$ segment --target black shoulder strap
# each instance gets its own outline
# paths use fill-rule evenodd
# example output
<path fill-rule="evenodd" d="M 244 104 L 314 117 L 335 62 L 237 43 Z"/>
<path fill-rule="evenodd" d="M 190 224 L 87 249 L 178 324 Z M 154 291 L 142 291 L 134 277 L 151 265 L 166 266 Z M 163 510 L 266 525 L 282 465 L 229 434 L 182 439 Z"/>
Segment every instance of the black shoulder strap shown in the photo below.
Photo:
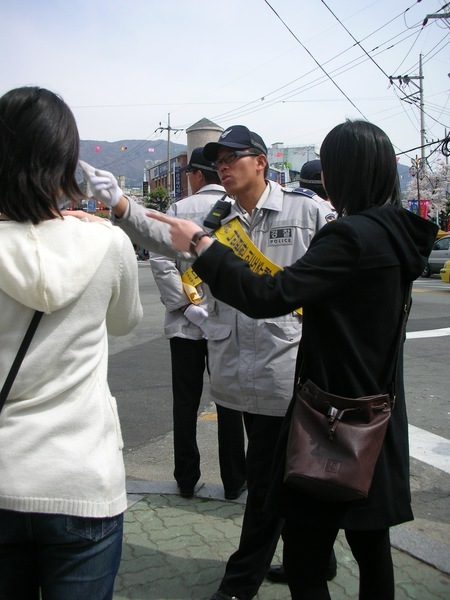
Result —
<path fill-rule="evenodd" d="M 17 373 L 24 358 L 37 327 L 43 314 L 41 311 L 35 311 L 32 319 L 23 339 L 15 359 L 0 392 L 0 411 L 1 411 L 14 381 Z"/>
<path fill-rule="evenodd" d="M 399 334 L 397 341 L 396 352 L 394 359 L 394 368 L 391 385 L 389 392 L 390 398 L 391 398 L 392 408 L 394 408 L 396 399 L 395 383 L 398 367 L 401 348 L 402 344 L 403 344 L 406 332 L 406 327 L 411 307 L 412 299 L 412 292 L 413 282 L 409 282 L 406 286 L 402 308 L 402 315 Z"/>
<path fill-rule="evenodd" d="M 317 195 L 316 192 L 313 191 L 307 188 L 293 188 L 295 189 L 291 190 L 293 194 L 298 194 L 310 197 L 313 197 Z"/>

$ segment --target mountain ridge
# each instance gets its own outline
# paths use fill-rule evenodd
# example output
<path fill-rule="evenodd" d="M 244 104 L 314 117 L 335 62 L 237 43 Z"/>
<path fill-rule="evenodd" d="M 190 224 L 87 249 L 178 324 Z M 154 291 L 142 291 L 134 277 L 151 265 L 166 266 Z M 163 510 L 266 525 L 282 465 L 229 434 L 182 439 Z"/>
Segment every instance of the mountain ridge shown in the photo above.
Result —
<path fill-rule="evenodd" d="M 97 140 L 80 140 L 80 158 L 98 169 L 110 171 L 116 176 L 125 176 L 126 187 L 138 187 L 142 185 L 146 161 L 167 161 L 167 140 L 157 139 L 159 140 L 120 140 L 112 142 Z M 187 146 L 179 143 L 170 142 L 170 154 L 172 158 L 187 150 Z"/>

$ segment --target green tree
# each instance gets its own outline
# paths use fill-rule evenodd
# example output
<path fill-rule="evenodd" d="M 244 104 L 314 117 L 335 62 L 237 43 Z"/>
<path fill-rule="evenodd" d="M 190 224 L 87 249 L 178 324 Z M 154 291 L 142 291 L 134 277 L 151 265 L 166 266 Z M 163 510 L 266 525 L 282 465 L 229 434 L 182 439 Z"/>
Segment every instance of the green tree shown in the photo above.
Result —
<path fill-rule="evenodd" d="M 145 201 L 145 206 L 152 209 L 157 210 L 161 212 L 165 212 L 169 205 L 168 190 L 161 186 L 157 187 L 149 193 Z"/>

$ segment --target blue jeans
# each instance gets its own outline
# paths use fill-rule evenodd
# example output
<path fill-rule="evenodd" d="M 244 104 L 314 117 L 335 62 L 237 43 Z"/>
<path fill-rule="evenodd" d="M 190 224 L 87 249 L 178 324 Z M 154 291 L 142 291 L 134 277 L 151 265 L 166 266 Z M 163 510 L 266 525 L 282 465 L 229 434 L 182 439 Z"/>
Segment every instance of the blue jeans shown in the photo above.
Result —
<path fill-rule="evenodd" d="M 122 549 L 123 525 L 123 514 L 110 518 L 91 518 L 0 510 L 0 600 L 85 600 L 112 600 L 114 581 L 119 567 Z"/>

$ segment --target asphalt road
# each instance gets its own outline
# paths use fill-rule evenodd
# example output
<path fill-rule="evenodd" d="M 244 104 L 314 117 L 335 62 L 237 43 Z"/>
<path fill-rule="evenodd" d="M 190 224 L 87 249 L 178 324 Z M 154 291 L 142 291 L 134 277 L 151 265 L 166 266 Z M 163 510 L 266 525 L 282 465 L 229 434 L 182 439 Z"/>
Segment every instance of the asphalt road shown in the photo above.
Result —
<path fill-rule="evenodd" d="M 413 285 L 413 304 L 407 328 L 408 338 L 405 345 L 404 356 L 404 370 L 409 423 L 450 440 L 450 331 L 442 337 L 430 337 L 434 331 L 444 328 L 450 328 L 450 285 L 441 281 L 438 275 L 426 279 L 420 277 Z M 424 338 L 412 337 L 412 333 L 428 332 Z"/>

